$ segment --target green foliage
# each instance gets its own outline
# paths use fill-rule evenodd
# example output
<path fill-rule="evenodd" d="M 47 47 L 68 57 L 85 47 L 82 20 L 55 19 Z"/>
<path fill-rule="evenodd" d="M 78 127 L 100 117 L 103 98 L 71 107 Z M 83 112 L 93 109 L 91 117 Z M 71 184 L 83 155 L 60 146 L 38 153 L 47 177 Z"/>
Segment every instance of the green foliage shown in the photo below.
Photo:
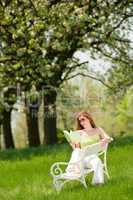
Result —
<path fill-rule="evenodd" d="M 112 91 L 110 91 L 110 94 L 118 94 L 118 96 L 123 96 L 126 91 L 133 85 L 133 69 L 132 62 L 130 59 L 125 61 L 127 61 L 127 63 L 123 64 L 121 62 L 117 62 L 113 67 L 108 70 L 106 74 L 108 81 L 108 82 L 111 86 L 112 87 Z"/>
<path fill-rule="evenodd" d="M 121 131 L 122 130 L 126 133 L 127 130 L 131 132 L 132 134 L 133 128 L 133 123 L 132 125 L 133 117 L 133 105 L 132 107 L 133 103 L 133 89 L 130 89 L 124 96 L 121 100 L 117 106 L 117 115 L 116 119 L 119 127 Z"/>
<path fill-rule="evenodd" d="M 58 128 L 57 130 L 58 144 L 62 143 L 66 143 L 67 142 L 65 136 L 64 138 L 64 134 L 62 130 Z"/>
<path fill-rule="evenodd" d="M 112 1 L 111 2 L 98 0 L 96 1 L 71 1 L 65 2 L 58 1 L 50 7 L 47 0 L 37 0 L 33 1 L 29 0 L 25 1 L 19 1 L 15 0 L 7 1 L 2 0 L 0 6 L 0 27 L 1 31 L 0 44 L 0 75 L 3 85 L 15 84 L 19 80 L 23 85 L 27 89 L 31 88 L 33 81 L 38 88 L 44 85 L 53 85 L 57 87 L 61 84 L 70 73 L 74 71 L 77 67 L 73 67 L 69 64 L 73 62 L 73 54 L 79 49 L 87 49 L 93 53 L 104 49 L 104 54 L 108 48 L 115 50 L 117 46 L 123 44 L 123 48 L 125 46 L 120 37 L 119 30 L 121 24 L 122 24 L 121 20 L 128 22 L 128 20 L 132 15 L 132 1 L 122 1 L 118 2 Z M 24 80 L 20 80 L 22 76 Z M 3 75 L 5 79 L 2 79 Z"/>

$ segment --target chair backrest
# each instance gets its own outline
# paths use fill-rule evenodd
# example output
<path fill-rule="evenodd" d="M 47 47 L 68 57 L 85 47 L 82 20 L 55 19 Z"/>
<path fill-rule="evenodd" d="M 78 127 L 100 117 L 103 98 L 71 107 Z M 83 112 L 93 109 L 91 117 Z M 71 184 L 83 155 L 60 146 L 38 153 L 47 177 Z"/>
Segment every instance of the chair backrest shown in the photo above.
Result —
<path fill-rule="evenodd" d="M 91 155 L 95 155 L 93 154 L 99 155 L 105 153 L 107 150 L 108 144 L 104 145 L 101 144 L 101 142 L 96 143 L 91 145 L 86 146 L 83 150 L 84 150 L 84 155 L 85 157 Z"/>

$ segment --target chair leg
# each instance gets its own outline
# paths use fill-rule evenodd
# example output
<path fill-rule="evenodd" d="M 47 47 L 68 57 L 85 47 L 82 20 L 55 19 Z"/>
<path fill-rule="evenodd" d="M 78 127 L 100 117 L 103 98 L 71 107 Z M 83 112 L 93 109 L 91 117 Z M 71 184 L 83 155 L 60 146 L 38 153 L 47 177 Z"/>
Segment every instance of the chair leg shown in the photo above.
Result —
<path fill-rule="evenodd" d="M 61 180 L 55 179 L 54 178 L 53 183 L 55 188 L 58 194 L 61 190 L 62 186 Z"/>
<path fill-rule="evenodd" d="M 108 179 L 110 179 L 110 177 L 108 171 L 106 163 L 104 166 L 105 170 L 104 171 Z"/>
<path fill-rule="evenodd" d="M 110 178 L 107 167 L 107 162 L 106 157 L 106 153 L 105 151 L 104 158 L 104 165 L 105 173 L 108 179 L 110 179 Z"/>
<path fill-rule="evenodd" d="M 82 177 L 79 179 L 82 184 L 83 184 L 86 189 L 87 189 L 87 185 L 85 179 L 85 177 Z"/>
<path fill-rule="evenodd" d="M 87 185 L 85 180 L 83 183 L 83 184 L 86 189 L 87 189 Z"/>
<path fill-rule="evenodd" d="M 110 179 L 110 177 L 107 169 L 106 168 L 105 173 L 108 179 Z"/>

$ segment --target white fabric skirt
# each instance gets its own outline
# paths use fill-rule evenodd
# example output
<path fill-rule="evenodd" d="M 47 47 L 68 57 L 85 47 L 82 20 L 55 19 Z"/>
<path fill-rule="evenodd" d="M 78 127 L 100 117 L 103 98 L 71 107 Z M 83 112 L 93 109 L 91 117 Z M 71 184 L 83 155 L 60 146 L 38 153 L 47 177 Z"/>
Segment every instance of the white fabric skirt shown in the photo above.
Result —
<path fill-rule="evenodd" d="M 91 168 L 94 173 L 92 180 L 92 184 L 95 184 L 104 183 L 104 179 L 103 164 L 100 158 L 96 155 L 92 155 L 85 157 L 83 161 L 81 162 L 80 163 L 80 159 L 81 161 L 84 155 L 82 154 L 84 154 L 83 150 L 79 148 L 75 148 L 72 153 L 68 166 L 66 169 L 66 173 L 75 175 L 80 173 L 82 169 L 83 166 L 83 170 L 89 168 Z M 74 164 L 75 162 L 77 163 L 78 161 L 78 164 Z"/>

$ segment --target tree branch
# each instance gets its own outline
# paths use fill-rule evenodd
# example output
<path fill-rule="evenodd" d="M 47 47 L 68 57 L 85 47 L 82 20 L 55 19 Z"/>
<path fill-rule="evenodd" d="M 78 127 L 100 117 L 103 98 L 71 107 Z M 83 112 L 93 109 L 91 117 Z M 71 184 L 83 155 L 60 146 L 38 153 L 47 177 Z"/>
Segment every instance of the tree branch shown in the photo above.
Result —
<path fill-rule="evenodd" d="M 104 82 L 104 81 L 97 77 L 91 76 L 93 75 L 85 74 L 80 72 L 71 76 L 66 79 L 65 78 L 65 82 L 67 80 L 69 80 L 77 76 L 82 76 L 90 78 L 98 81 L 102 83 L 102 84 L 110 89 L 115 89 L 113 88 L 109 85 Z"/>
<path fill-rule="evenodd" d="M 68 68 L 66 74 L 64 76 L 63 80 L 67 78 L 68 76 L 72 71 L 72 70 L 76 69 L 76 68 L 88 63 L 88 61 L 85 61 L 85 62 L 77 64 L 78 65 L 74 65 Z"/>
<path fill-rule="evenodd" d="M 125 20 L 130 17 L 133 17 L 133 15 L 125 15 L 116 26 L 113 27 L 112 30 L 107 33 L 107 37 L 108 37 L 117 29 L 118 29 Z"/>

